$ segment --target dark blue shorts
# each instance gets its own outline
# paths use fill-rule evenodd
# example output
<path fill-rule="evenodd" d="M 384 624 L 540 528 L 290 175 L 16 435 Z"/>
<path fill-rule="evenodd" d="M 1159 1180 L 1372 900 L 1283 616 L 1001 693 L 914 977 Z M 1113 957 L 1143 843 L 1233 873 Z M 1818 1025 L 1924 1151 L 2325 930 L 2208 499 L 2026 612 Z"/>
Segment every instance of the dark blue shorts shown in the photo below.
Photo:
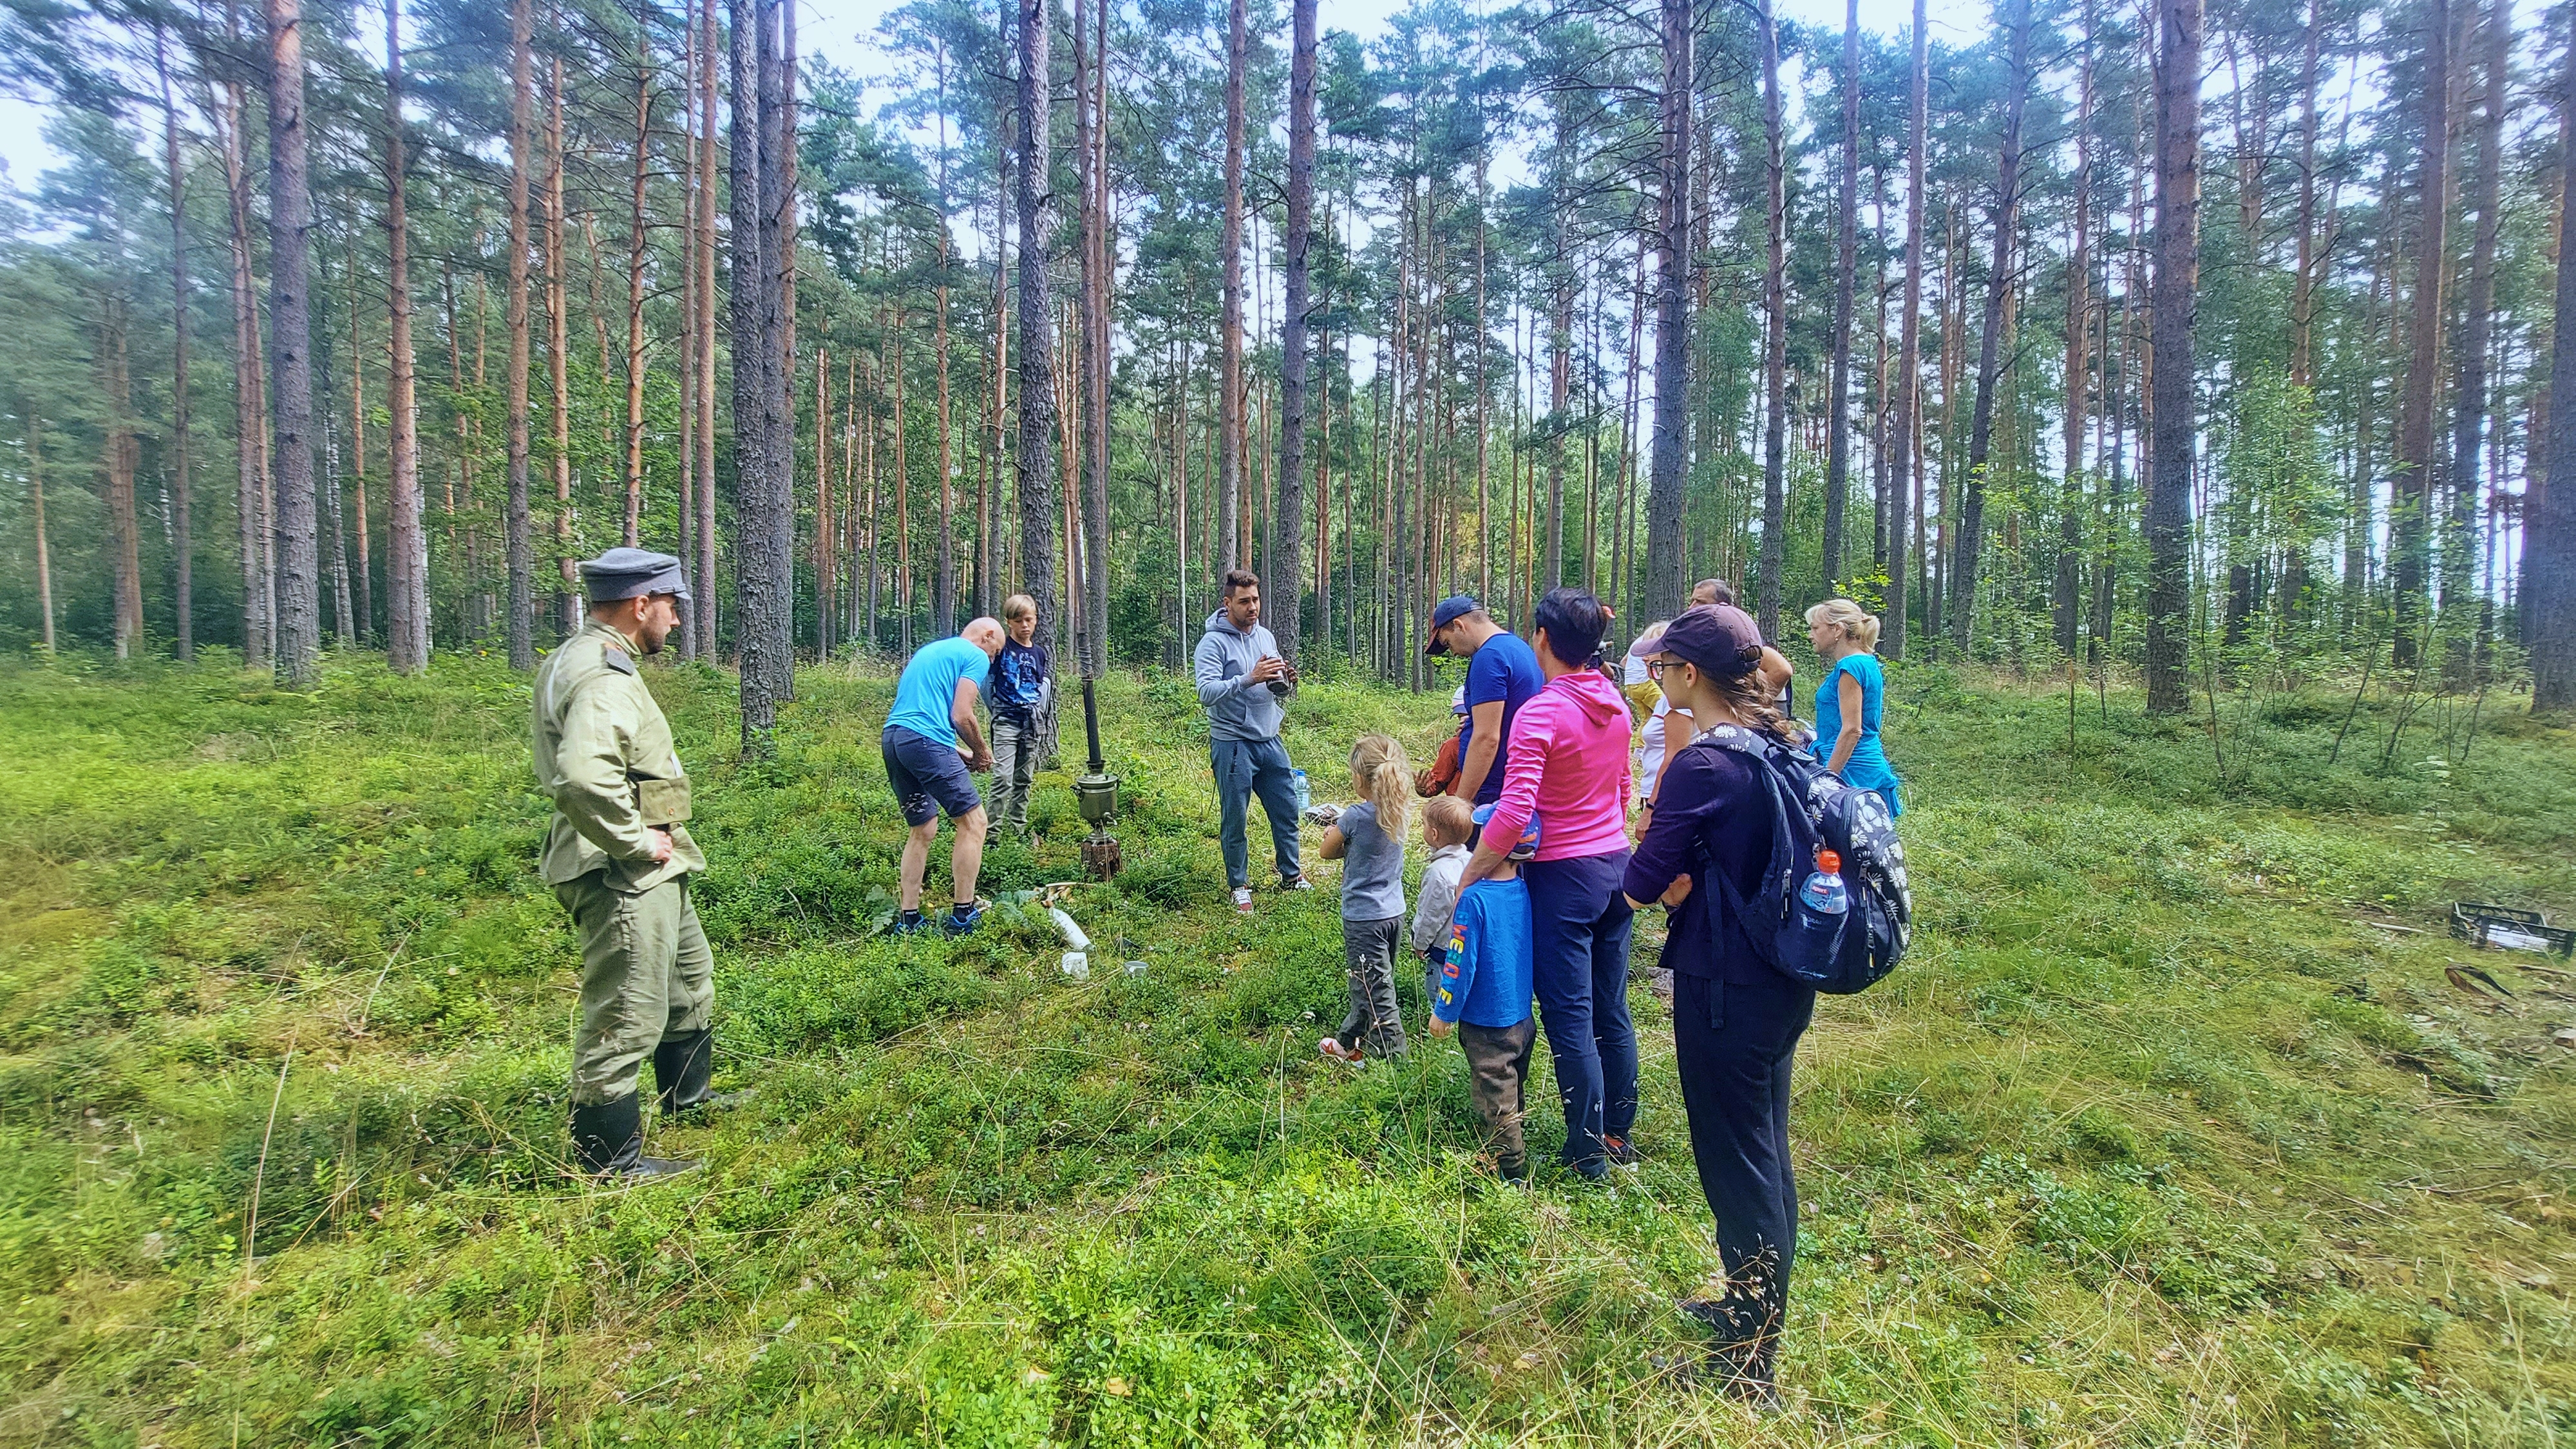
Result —
<path fill-rule="evenodd" d="M 933 820 L 942 809 L 953 820 L 981 807 L 982 801 L 962 758 L 954 746 L 929 739 L 902 725 L 886 727 L 881 738 L 882 757 L 888 779 L 907 825 L 916 828 Z"/>

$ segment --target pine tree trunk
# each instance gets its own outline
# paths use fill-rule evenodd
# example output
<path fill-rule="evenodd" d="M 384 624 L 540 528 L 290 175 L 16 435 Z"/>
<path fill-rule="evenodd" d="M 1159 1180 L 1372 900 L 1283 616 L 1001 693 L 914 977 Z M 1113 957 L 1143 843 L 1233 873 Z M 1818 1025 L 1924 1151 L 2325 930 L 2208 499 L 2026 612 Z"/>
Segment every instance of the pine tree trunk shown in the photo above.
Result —
<path fill-rule="evenodd" d="M 1050 291 L 1047 272 L 1053 231 L 1053 201 L 1049 176 L 1050 66 L 1050 0 L 1013 0 L 1017 21 L 1017 124 L 1019 147 L 1014 179 L 1020 236 L 1018 317 L 1020 396 L 1015 482 L 1020 524 L 1022 581 L 1060 658 L 1063 621 L 1057 567 L 1056 403 Z"/>
<path fill-rule="evenodd" d="M 2390 565 L 2393 589 L 2393 664 L 2400 669 L 2415 666 L 2424 641 L 2418 632 L 2424 620 L 2431 537 L 2432 478 L 2440 366 L 2448 186 L 2450 0 L 2428 0 L 2424 11 L 2425 55 L 2417 186 L 2416 272 L 2409 329 L 2410 350 L 2394 457 L 2390 525 Z"/>
<path fill-rule="evenodd" d="M 1912 27 L 1912 70 L 1908 156 L 1909 181 L 1905 264 L 1895 382 L 1896 394 L 1890 429 L 1892 451 L 1888 504 L 1890 565 L 1879 653 L 1889 659 L 1904 659 L 1908 632 L 1908 593 L 1920 551 L 1908 523 L 1919 533 L 1919 474 L 1916 467 L 1920 384 L 1919 352 L 1928 135 L 1928 41 L 1925 0 L 1915 0 Z"/>
<path fill-rule="evenodd" d="M 1847 499 L 1850 465 L 1850 380 L 1854 303 L 1857 271 L 1859 106 L 1858 0 L 1847 0 L 1846 31 L 1843 53 L 1843 145 L 1837 269 L 1830 380 L 1828 462 L 1819 583 L 1827 593 L 1838 591 L 1845 543 Z"/>
<path fill-rule="evenodd" d="M 2576 235 L 2576 154 L 2576 47 L 2568 48 L 2561 93 L 2559 232 L 2562 250 L 2556 272 L 2548 429 L 2547 484 L 2525 500 L 2525 552 L 2520 597 L 2533 680 L 2533 712 L 2576 710 L 2576 265 L 2568 253 L 2566 239 Z"/>
<path fill-rule="evenodd" d="M 2092 178 L 2090 136 L 2093 105 L 2093 6 L 2088 1 L 2083 14 L 2084 38 L 2080 64 L 2072 234 L 2067 270 L 2066 357 L 2064 372 L 2064 476 L 2060 495 L 2058 551 L 2052 593 L 2052 611 L 2059 654 L 2070 661 L 2076 654 L 2080 629 L 2083 486 L 2083 446 L 2087 425 L 2087 346 L 2090 324 L 2089 228 Z"/>
<path fill-rule="evenodd" d="M 273 433 L 277 573 L 277 668 L 280 681 L 295 689 L 308 689 L 318 682 L 320 641 L 319 551 L 312 442 L 313 404 L 308 245 L 312 213 L 307 171 L 308 121 L 305 106 L 301 0 L 266 0 L 269 102 L 271 315 L 270 366 L 276 397 Z"/>
<path fill-rule="evenodd" d="M 173 336 L 171 425 L 175 595 L 174 612 L 176 657 L 183 663 L 193 662 L 193 546 L 189 362 L 190 318 L 183 174 L 176 107 L 168 70 L 166 28 L 156 23 L 154 28 L 155 60 L 164 114 L 164 151 L 172 242 Z"/>
<path fill-rule="evenodd" d="M 2196 310 L 2200 137 L 2199 104 L 2202 26 L 2201 0 L 2156 0 L 2162 51 L 2157 70 L 2157 202 L 2153 242 L 2156 258 L 2152 298 L 2152 458 L 2144 529 L 2149 557 L 2146 643 L 2147 707 L 2151 713 L 2178 714 L 2189 708 L 2188 654 L 2191 496 L 2195 441 L 2193 326 Z"/>
<path fill-rule="evenodd" d="M 1757 560 L 1756 621 L 1766 641 L 1778 641 L 1786 526 L 1786 354 L 1787 350 L 1785 136 L 1778 77 L 1779 55 L 1778 27 L 1771 0 L 1761 0 L 1759 16 L 1762 38 L 1767 169 L 1768 259 L 1765 292 L 1768 330 L 1765 387 L 1764 489 L 1762 531 Z"/>
<path fill-rule="evenodd" d="M 1642 588 L 1646 614 L 1684 599 L 1683 511 L 1687 478 L 1690 374 L 1690 191 L 1692 151 L 1693 15 L 1690 0 L 1662 0 L 1660 11 L 1663 66 L 1658 106 L 1659 154 L 1656 237 L 1654 405 L 1648 494 L 1646 558 Z"/>
<path fill-rule="evenodd" d="M 427 546 L 418 473 L 416 378 L 412 331 L 413 306 L 409 289 L 405 135 L 402 114 L 402 66 L 399 0 L 386 0 L 387 86 L 388 275 L 390 352 L 389 380 L 387 620 L 389 665 L 398 673 L 411 674 L 426 669 L 430 650 Z"/>
<path fill-rule="evenodd" d="M 718 32 L 715 0 L 700 0 L 701 23 L 699 88 L 698 187 L 694 225 L 697 237 L 697 408 L 698 564 L 695 581 L 696 637 L 700 659 L 715 660 L 719 652 L 717 572 L 717 484 L 715 472 L 716 355 L 715 298 L 717 156 L 716 119 Z"/>
<path fill-rule="evenodd" d="M 949 288 L 950 247 L 947 175 L 945 49 L 939 52 L 940 139 L 938 169 L 938 280 L 935 290 L 935 342 L 937 382 L 938 467 L 939 471 L 937 556 L 933 579 L 933 631 L 943 635 L 956 631 L 957 597 L 953 456 L 950 385 Z"/>
<path fill-rule="evenodd" d="M 139 554 L 140 527 L 135 488 L 139 444 L 134 434 L 129 383 L 126 302 L 120 295 L 102 297 L 97 356 L 98 380 L 107 411 L 102 432 L 101 471 L 102 489 L 109 518 L 113 576 L 114 649 L 117 659 L 130 659 L 142 643 L 143 625 Z"/>
<path fill-rule="evenodd" d="M 2455 690 L 2474 687 L 2474 652 L 2465 642 L 2473 630 L 2477 517 L 2485 427 L 2492 402 L 2489 396 L 2496 258 L 2499 234 L 2503 134 L 2511 27 L 2510 0 L 2491 0 L 2485 18 L 2485 84 L 2477 133 L 2477 168 L 2471 183 L 2471 199 L 2477 215 L 2459 331 L 2452 441 L 2447 483 L 2451 507 L 2443 550 L 2442 592 L 2447 646 L 2443 660 L 2446 683 Z"/>
<path fill-rule="evenodd" d="M 1220 577 L 1225 568 L 1250 568 L 1242 543 L 1243 369 L 1243 293 L 1242 254 L 1244 225 L 1246 0 L 1229 0 L 1225 117 L 1224 195 L 1221 239 L 1222 279 L 1221 355 L 1218 406 L 1216 530 L 1220 541 L 1219 555 L 1213 561 Z"/>
<path fill-rule="evenodd" d="M 778 0 L 732 0 L 733 396 L 737 483 L 737 577 L 743 749 L 760 758 L 771 754 L 777 705 L 792 696 L 793 642 L 792 562 L 794 507 L 785 387 L 784 272 L 779 256 L 783 210 L 792 204 L 777 148 L 784 138 L 781 110 L 787 93 L 779 73 Z"/>
<path fill-rule="evenodd" d="M 355 566 L 343 565 L 343 571 L 352 574 L 353 625 L 342 633 L 353 641 L 374 636 L 373 603 L 371 595 L 369 507 L 365 479 L 365 418 L 363 324 L 365 309 L 361 306 L 356 238 L 352 232 L 347 247 L 351 359 L 352 468 L 348 471 L 355 497 Z"/>
<path fill-rule="evenodd" d="M 1299 659 L 1303 565 L 1300 534 L 1304 512 L 1304 453 L 1308 400 L 1308 324 L 1315 131 L 1318 0 L 1293 0 L 1284 286 L 1280 363 L 1278 498 L 1269 569 L 1281 586 L 1269 605 L 1272 629 L 1289 664 Z M 1481 314 L 1476 335 L 1483 337 Z"/>
<path fill-rule="evenodd" d="M 533 135 L 532 56 L 533 0 L 514 0 L 512 15 L 512 92 L 507 280 L 505 307 L 508 353 L 505 373 L 507 490 L 505 531 L 508 607 L 507 638 L 509 663 L 515 671 L 535 667 L 530 458 L 531 444 L 529 377 L 531 365 L 529 227 Z"/>
<path fill-rule="evenodd" d="M 219 121 L 229 211 L 233 313 L 238 546 L 242 585 L 242 649 L 245 668 L 268 668 L 272 660 L 272 578 L 266 559 L 273 540 L 266 515 L 267 485 L 261 349 L 249 231 L 249 185 L 242 127 L 245 98 L 241 83 L 227 81 Z M 231 29 L 228 10 L 228 40 L 240 42 Z"/>
<path fill-rule="evenodd" d="M 568 242 L 566 238 L 564 80 L 562 57 L 558 54 L 548 61 L 546 141 L 549 167 L 543 200 L 543 233 L 551 456 L 555 504 L 553 535 L 556 579 L 555 620 L 558 637 L 567 638 L 580 627 L 582 596 L 578 574 L 570 450 Z"/>
<path fill-rule="evenodd" d="M 651 120 L 651 90 L 654 60 L 649 33 L 639 30 L 637 38 L 636 127 L 631 182 L 626 347 L 624 512 L 620 540 L 627 547 L 639 547 L 644 485 L 643 443 L 644 437 L 645 330 L 644 325 L 646 225 L 645 202 L 650 160 Z"/>
<path fill-rule="evenodd" d="M 2029 84 L 2030 0 L 2016 0 L 2011 16 L 2010 80 L 1999 167 L 1992 258 L 1987 274 L 1967 464 L 1958 494 L 1957 525 L 1947 601 L 1948 623 L 1960 659 L 1969 657 L 1982 550 L 1984 505 L 2004 340 L 2006 299 L 2013 289 L 2012 265 L 2018 220 L 2022 121 Z"/>

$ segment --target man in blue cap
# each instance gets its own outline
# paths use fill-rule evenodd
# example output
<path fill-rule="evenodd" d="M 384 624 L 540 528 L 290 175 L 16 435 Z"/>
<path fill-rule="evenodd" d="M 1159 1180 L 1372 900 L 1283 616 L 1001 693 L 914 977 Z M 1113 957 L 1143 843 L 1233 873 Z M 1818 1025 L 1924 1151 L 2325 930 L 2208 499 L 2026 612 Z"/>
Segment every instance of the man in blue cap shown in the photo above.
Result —
<path fill-rule="evenodd" d="M 1476 804 L 1490 805 L 1499 798 L 1513 719 L 1523 704 L 1543 687 L 1546 682 L 1530 644 L 1500 626 L 1474 596 L 1458 595 L 1444 599 L 1433 609 L 1429 638 L 1424 651 L 1428 655 L 1448 654 L 1469 659 L 1464 693 L 1468 711 L 1460 732 L 1459 772 L 1448 793 Z"/>
<path fill-rule="evenodd" d="M 653 1060 L 663 1120 L 728 1102 L 710 1090 L 712 1067 L 712 956 L 687 892 L 689 878 L 707 866 L 684 824 L 691 817 L 690 788 L 667 721 L 638 673 L 637 656 L 660 652 L 689 596 L 679 559 L 635 548 L 618 548 L 578 565 L 590 606 L 583 627 L 546 657 L 534 680 L 532 729 L 535 776 L 556 809 L 541 859 L 542 874 L 576 924 L 581 942 L 580 1011 L 574 1028 L 571 1133 L 582 1170 L 601 1179 L 644 1179 L 689 1170 L 696 1162 L 644 1156 L 639 1071 L 648 1053 Z"/>

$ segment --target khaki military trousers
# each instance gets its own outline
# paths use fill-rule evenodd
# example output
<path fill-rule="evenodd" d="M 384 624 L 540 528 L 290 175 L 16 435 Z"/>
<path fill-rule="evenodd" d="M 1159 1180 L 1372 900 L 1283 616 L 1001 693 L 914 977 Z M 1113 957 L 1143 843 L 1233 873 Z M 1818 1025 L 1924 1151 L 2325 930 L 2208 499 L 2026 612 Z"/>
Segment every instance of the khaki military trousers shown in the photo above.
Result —
<path fill-rule="evenodd" d="M 606 884 L 606 871 L 595 871 L 555 887 L 557 897 L 573 919 L 581 937 L 580 1014 L 573 1041 L 572 1101 L 577 1105 L 601 1105 L 636 1093 L 640 1066 L 666 1034 L 705 1030 L 712 1024 L 712 952 L 687 894 L 687 877 L 677 877 L 639 893 L 622 892 Z"/>

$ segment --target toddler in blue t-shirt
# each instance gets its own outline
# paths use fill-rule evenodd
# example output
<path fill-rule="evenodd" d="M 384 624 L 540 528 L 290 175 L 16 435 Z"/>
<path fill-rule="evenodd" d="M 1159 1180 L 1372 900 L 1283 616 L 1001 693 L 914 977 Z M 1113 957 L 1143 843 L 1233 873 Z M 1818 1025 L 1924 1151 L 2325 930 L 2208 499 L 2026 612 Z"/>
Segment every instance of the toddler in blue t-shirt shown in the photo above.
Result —
<path fill-rule="evenodd" d="M 1485 1150 L 1506 1182 L 1525 1182 L 1528 1170 L 1522 1127 L 1523 1092 L 1536 1033 L 1532 1009 L 1534 957 L 1533 928 L 1528 889 L 1518 874 L 1518 863 L 1531 858 L 1539 842 L 1540 825 L 1534 817 L 1502 865 L 1460 894 L 1447 957 L 1440 971 L 1429 1030 L 1436 1038 L 1455 1030 L 1469 1065 L 1471 1101 L 1485 1128 Z M 1481 832 L 1494 807 L 1478 807 L 1473 819 Z"/>

